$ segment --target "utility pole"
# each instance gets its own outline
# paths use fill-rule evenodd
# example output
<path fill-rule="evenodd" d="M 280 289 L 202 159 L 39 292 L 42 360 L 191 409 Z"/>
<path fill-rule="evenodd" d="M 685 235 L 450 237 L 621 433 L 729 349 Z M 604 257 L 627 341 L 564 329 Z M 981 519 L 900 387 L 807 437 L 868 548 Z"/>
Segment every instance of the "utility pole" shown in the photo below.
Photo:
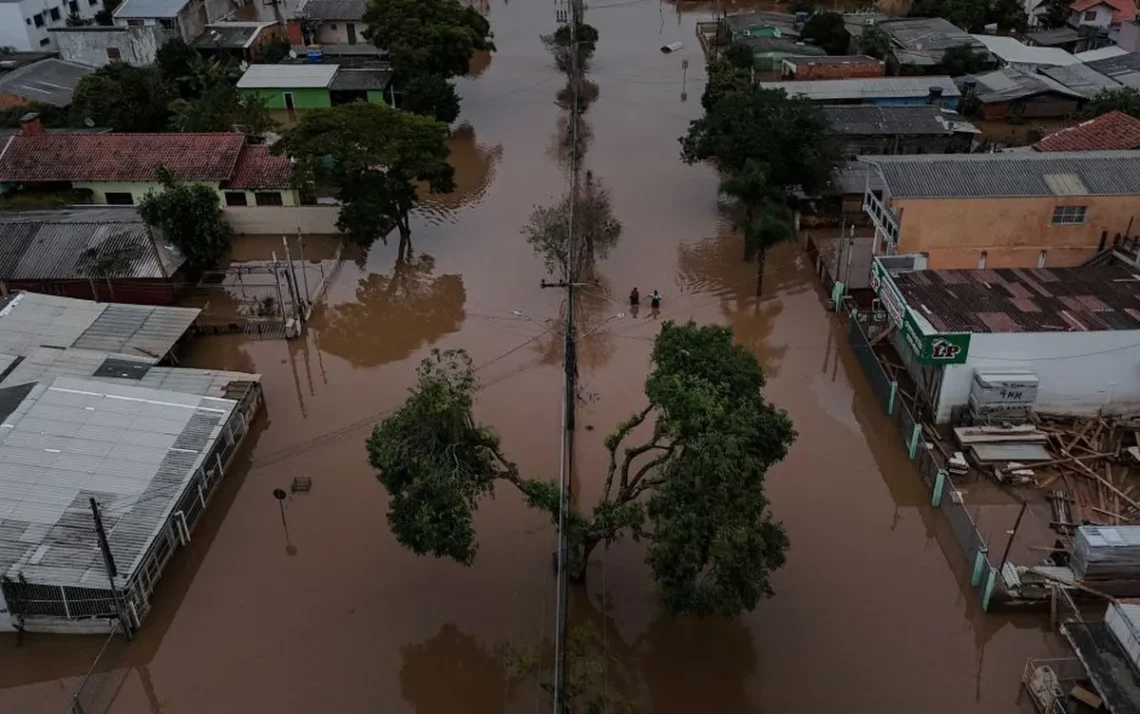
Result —
<path fill-rule="evenodd" d="M 129 618 L 125 616 L 125 609 L 115 584 L 115 578 L 118 574 L 117 570 L 109 544 L 98 504 L 95 498 L 91 497 L 89 502 L 93 517 L 98 543 L 103 559 L 116 612 L 128 640 L 133 639 L 133 629 Z"/>

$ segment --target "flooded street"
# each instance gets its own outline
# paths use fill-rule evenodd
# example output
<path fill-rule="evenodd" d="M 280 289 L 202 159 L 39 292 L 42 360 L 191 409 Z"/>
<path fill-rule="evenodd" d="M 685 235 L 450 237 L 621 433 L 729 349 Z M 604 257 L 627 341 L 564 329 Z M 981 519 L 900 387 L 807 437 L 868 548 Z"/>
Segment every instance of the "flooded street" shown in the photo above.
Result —
<path fill-rule="evenodd" d="M 503 650 L 550 641 L 554 622 L 553 527 L 506 488 L 482 504 L 475 523 L 481 548 L 472 567 L 416 556 L 395 543 L 385 520 L 386 496 L 364 460 L 368 427 L 402 401 L 418 363 L 432 347 L 469 349 L 484 385 L 476 408 L 526 474 L 557 478 L 562 377 L 559 341 L 513 309 L 542 322 L 559 317 L 562 292 L 539 288 L 545 269 L 519 233 L 534 206 L 554 203 L 569 187 L 559 144 L 566 120 L 556 101 L 564 82 L 537 37 L 556 28 L 551 4 L 495 0 L 488 10 L 499 51 L 459 85 L 464 109 L 452 144 L 458 192 L 431 198 L 413 221 L 413 260 L 394 269 L 396 240 L 342 265 L 303 340 L 246 342 L 232 336 L 198 339 L 185 363 L 262 373 L 267 409 L 246 460 L 227 477 L 197 530 L 166 571 L 140 636 L 123 654 L 111 714 L 242 714 L 520 712 L 548 710 L 548 693 L 510 677 Z M 738 620 L 667 618 L 661 611 L 640 545 L 628 542 L 594 554 L 587 585 L 572 593 L 571 625 L 592 622 L 604 636 L 609 684 L 643 712 L 809 714 L 829 711 L 1009 714 L 1018 710 L 1019 677 L 1027 658 L 1061 653 L 1043 615 L 982 614 L 958 550 L 863 377 L 839 321 L 826 312 L 812 272 L 794 244 L 769 255 L 763 299 L 753 298 L 756 266 L 741 261 L 743 246 L 721 217 L 713 171 L 681 164 L 677 139 L 699 112 L 704 71 L 694 23 L 712 18 L 713 6 L 610 0 L 588 6 L 586 18 L 602 35 L 590 75 L 599 92 L 584 117 L 589 139 L 584 165 L 611 190 L 623 233 L 582 303 L 581 332 L 623 309 L 631 287 L 664 294 L 663 319 L 726 323 L 769 372 L 768 399 L 788 410 L 800 435 L 787 460 L 769 473 L 768 494 L 791 539 L 787 565 L 774 576 L 775 597 Z M 609 322 L 583 342 L 576 496 L 589 505 L 601 489 L 604 435 L 645 402 L 642 387 L 658 322 L 645 312 Z M 62 714 L 103 639 L 29 635 L 19 650 L 13 637 L 0 637 L 0 713 Z M 286 500 L 287 537 L 272 492 L 297 476 L 311 476 L 312 491 Z M 686 44 L 679 54 L 663 55 L 658 48 L 676 40 Z"/>

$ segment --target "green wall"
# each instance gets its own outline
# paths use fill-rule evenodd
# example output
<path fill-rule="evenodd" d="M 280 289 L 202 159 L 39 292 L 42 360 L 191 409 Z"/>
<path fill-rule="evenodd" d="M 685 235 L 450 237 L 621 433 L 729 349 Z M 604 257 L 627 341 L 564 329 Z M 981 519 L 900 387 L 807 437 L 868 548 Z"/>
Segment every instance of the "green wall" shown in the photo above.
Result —
<path fill-rule="evenodd" d="M 279 89 L 239 90 L 243 96 L 259 97 L 264 99 L 269 109 L 286 109 L 284 93 L 291 93 L 294 98 L 294 108 L 301 109 L 326 108 L 331 107 L 329 91 L 323 88 L 307 89 Z"/>
<path fill-rule="evenodd" d="M 367 92 L 367 98 L 368 102 L 378 104 L 386 104 L 384 97 L 384 92 L 375 90 L 371 90 Z"/>

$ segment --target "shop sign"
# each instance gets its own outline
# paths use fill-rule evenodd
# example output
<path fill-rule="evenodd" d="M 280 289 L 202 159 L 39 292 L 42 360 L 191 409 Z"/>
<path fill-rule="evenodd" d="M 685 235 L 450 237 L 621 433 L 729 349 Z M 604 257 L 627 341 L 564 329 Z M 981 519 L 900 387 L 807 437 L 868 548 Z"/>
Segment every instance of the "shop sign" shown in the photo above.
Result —
<path fill-rule="evenodd" d="M 902 328 L 903 339 L 919 358 L 920 363 L 926 365 L 963 364 L 967 360 L 971 336 L 970 333 L 947 333 L 923 334 L 909 311 L 905 316 Z"/>
<path fill-rule="evenodd" d="M 903 316 L 906 311 L 906 303 L 889 274 L 878 260 L 873 260 L 872 267 L 870 285 L 879 298 L 886 311 L 895 325 L 901 328 L 903 324 Z"/>

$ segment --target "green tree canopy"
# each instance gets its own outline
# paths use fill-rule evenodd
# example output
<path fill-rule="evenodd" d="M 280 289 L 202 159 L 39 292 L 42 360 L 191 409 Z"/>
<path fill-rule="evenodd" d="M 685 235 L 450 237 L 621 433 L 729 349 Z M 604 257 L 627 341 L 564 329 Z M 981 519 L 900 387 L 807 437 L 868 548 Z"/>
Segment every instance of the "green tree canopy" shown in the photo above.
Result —
<path fill-rule="evenodd" d="M 980 32 L 984 25 L 987 9 L 987 0 L 945 0 L 941 6 L 939 15 L 967 32 Z"/>
<path fill-rule="evenodd" d="M 1045 29 L 1053 29 L 1067 26 L 1068 21 L 1072 14 L 1071 3 L 1069 0 L 1044 0 L 1041 6 L 1042 12 L 1038 19 L 1040 26 Z"/>
<path fill-rule="evenodd" d="M 554 58 L 556 67 L 564 73 L 571 74 L 573 60 L 570 25 L 562 24 L 553 34 L 540 36 L 541 41 Z M 584 73 L 595 51 L 599 36 L 598 30 L 589 24 L 579 24 L 575 30 L 578 50 L 578 66 Z"/>
<path fill-rule="evenodd" d="M 653 346 L 653 370 L 644 384 L 648 405 L 621 424 L 604 442 L 609 456 L 600 499 L 589 512 L 575 506 L 565 521 L 572 574 L 581 579 L 593 548 L 628 536 L 649 541 L 646 559 L 669 612 L 735 616 L 753 609 L 761 598 L 771 594 L 770 573 L 783 564 L 788 541 L 782 526 L 772 521 L 763 483 L 769 467 L 783 459 L 796 436 L 789 417 L 763 398 L 764 375 L 754 355 L 735 343 L 728 327 L 665 323 Z M 368 458 L 389 495 L 388 525 L 399 542 L 413 551 L 472 564 L 477 548 L 474 526 L 474 509 L 502 481 L 519 489 L 530 506 L 546 510 L 557 524 L 560 497 L 558 482 L 525 478 L 516 464 L 506 458 L 498 434 L 475 421 L 472 410 L 477 385 L 470 358 L 462 351 L 435 352 L 420 365 L 418 382 L 403 405 L 375 428 L 367 443 Z M 645 443 L 622 448 L 634 431 L 652 417 L 652 430 Z"/>
<path fill-rule="evenodd" d="M 412 78 L 405 83 L 403 90 L 403 99 L 401 109 L 449 124 L 458 118 L 460 107 L 459 99 L 452 83 L 438 75 L 420 75 Z"/>
<path fill-rule="evenodd" d="M 749 158 L 740 171 L 724 179 L 721 184 L 720 191 L 739 202 L 743 210 L 736 223 L 744 238 L 744 260 L 758 259 L 756 295 L 761 295 L 767 251 L 779 243 L 789 240 L 794 236 L 792 221 L 782 195 L 770 184 L 764 166 Z"/>
<path fill-rule="evenodd" d="M 301 187 L 313 187 L 317 181 L 332 183 L 342 204 L 337 226 L 359 244 L 369 246 L 378 238 L 384 238 L 393 221 L 400 231 L 401 255 L 410 244 L 411 231 L 409 214 L 418 201 L 416 185 L 422 181 L 431 192 L 450 192 L 454 187 L 454 170 L 448 162 L 447 126 L 432 119 L 380 105 L 362 102 L 309 112 L 273 146 L 273 151 L 296 159 L 295 179 Z"/>
<path fill-rule="evenodd" d="M 171 105 L 174 111 L 170 125 L 179 132 L 219 132 L 232 131 L 238 126 L 250 136 L 261 135 L 275 126 L 267 108 L 265 100 L 261 98 L 240 96 L 234 85 L 221 80 L 206 89 L 200 96 L 189 100 L 179 99 Z"/>
<path fill-rule="evenodd" d="M 941 65 L 944 71 L 951 77 L 958 77 L 983 71 L 989 68 L 992 63 L 990 57 L 986 52 L 977 50 L 968 44 L 961 44 L 949 48 L 945 51 L 941 60 Z"/>
<path fill-rule="evenodd" d="M 712 63 L 727 64 L 735 68 L 748 72 L 750 78 L 755 69 L 755 56 L 753 50 L 745 44 L 740 44 L 734 43 L 719 54 L 721 55 L 710 60 L 710 66 Z"/>
<path fill-rule="evenodd" d="M 859 52 L 878 59 L 885 59 L 891 49 L 891 39 L 887 32 L 877 25 L 873 25 L 864 28 L 856 44 Z"/>
<path fill-rule="evenodd" d="M 121 62 L 113 62 L 80 79 L 72 99 L 71 106 L 72 123 L 78 126 L 86 125 L 88 118 L 94 126 L 106 127 L 123 132 L 160 132 L 166 129 L 170 115 L 168 105 L 173 97 L 155 68 L 136 68 Z"/>
<path fill-rule="evenodd" d="M 706 113 L 723 97 L 735 92 L 750 92 L 753 85 L 753 72 L 749 69 L 739 67 L 726 57 L 712 59 L 707 66 L 708 79 L 701 97 L 701 103 Z"/>
<path fill-rule="evenodd" d="M 1122 87 L 1117 89 L 1105 89 L 1096 94 L 1093 98 L 1084 108 L 1082 112 L 1082 118 L 1094 118 L 1113 111 L 1120 111 L 1133 117 L 1140 118 L 1140 90 L 1132 87 Z"/>
<path fill-rule="evenodd" d="M 146 223 L 161 230 L 163 237 L 177 247 L 192 265 L 198 268 L 212 268 L 229 253 L 231 232 L 224 218 L 219 195 L 214 188 L 206 184 L 177 182 L 169 168 L 159 167 L 155 175 L 162 186 L 162 191 L 148 193 L 139 204 L 139 212 Z"/>
<path fill-rule="evenodd" d="M 986 15 L 986 22 L 996 23 L 1000 32 L 1015 32 L 1024 33 L 1028 28 L 1028 16 L 1020 0 L 995 0 L 988 8 Z"/>
<path fill-rule="evenodd" d="M 690 123 L 688 133 L 681 138 L 682 158 L 687 164 L 709 161 L 728 174 L 738 173 L 749 159 L 763 167 L 769 185 L 780 190 L 800 186 L 809 192 L 819 189 L 829 180 L 842 155 L 839 146 L 832 138 L 824 115 L 819 106 L 804 98 L 787 96 L 783 90 L 753 88 L 747 91 L 726 93 L 708 109 L 703 117 Z"/>
<path fill-rule="evenodd" d="M 491 51 L 495 49 L 491 37 L 490 24 L 477 10 L 456 0 L 371 0 L 363 17 L 363 23 L 368 26 L 365 36 L 379 48 L 387 50 L 397 74 L 409 77 L 420 75 L 436 75 L 446 78 L 468 74 L 471 55 L 476 51 Z"/>
<path fill-rule="evenodd" d="M 842 55 L 848 53 L 851 38 L 846 28 L 842 15 L 834 12 L 815 13 L 804 25 L 801 34 L 803 38 L 813 40 L 815 44 L 831 55 Z"/>

